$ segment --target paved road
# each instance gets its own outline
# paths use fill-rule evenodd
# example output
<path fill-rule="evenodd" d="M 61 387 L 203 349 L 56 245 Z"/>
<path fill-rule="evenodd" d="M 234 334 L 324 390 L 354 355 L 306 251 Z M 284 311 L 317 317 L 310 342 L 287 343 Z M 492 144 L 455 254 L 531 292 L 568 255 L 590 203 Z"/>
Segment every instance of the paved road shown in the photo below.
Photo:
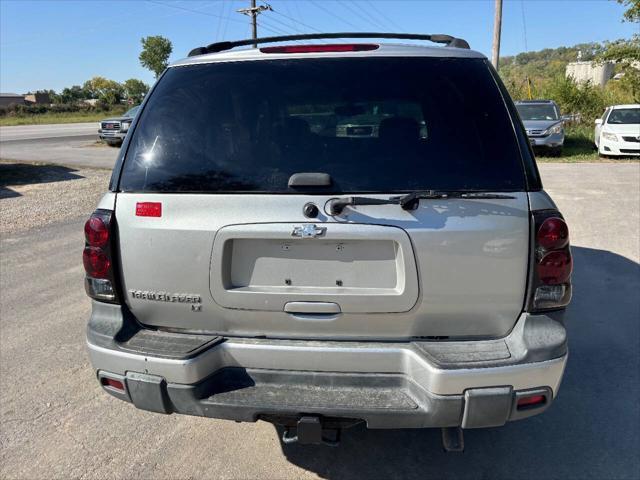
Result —
<path fill-rule="evenodd" d="M 96 137 L 90 140 L 73 138 L 53 138 L 38 140 L 7 142 L 0 142 L 0 159 L 23 161 L 32 161 L 76 167 L 113 168 L 119 149 L 98 142 Z"/>
<path fill-rule="evenodd" d="M 112 168 L 118 153 L 119 149 L 98 143 L 97 128 L 97 122 L 85 123 L 0 127 L 0 159 L 23 161 L 32 161 L 78 167 Z"/>
<path fill-rule="evenodd" d="M 552 478 L 597 479 L 640 478 L 640 409 L 638 401 L 640 397 L 640 220 L 640 163 L 630 164 L 544 164 L 541 168 L 546 186 L 560 205 L 572 229 L 575 296 L 568 314 L 571 354 L 560 396 L 546 414 L 496 429 L 467 431 L 465 454 L 443 454 L 438 430 L 368 431 L 359 427 L 346 432 L 340 448 L 282 446 L 269 423 L 244 424 L 182 416 L 167 416 L 140 411 L 101 392 L 92 375 L 84 346 L 84 325 L 90 309 L 82 288 L 82 218 L 73 216 L 39 228 L 1 237 L 0 280 L 0 478 L 133 478 L 414 478 L 527 479 Z M 21 197 L 0 199 L 0 209 L 6 207 Z M 62 192 L 65 183 L 84 180 L 72 179 L 59 183 Z"/>
<path fill-rule="evenodd" d="M 97 122 L 90 122 L 86 123 L 51 124 L 35 125 L 13 126 L 0 126 L 0 142 L 8 142 L 34 140 L 38 140 L 63 137 L 67 138 L 72 137 L 97 138 Z"/>

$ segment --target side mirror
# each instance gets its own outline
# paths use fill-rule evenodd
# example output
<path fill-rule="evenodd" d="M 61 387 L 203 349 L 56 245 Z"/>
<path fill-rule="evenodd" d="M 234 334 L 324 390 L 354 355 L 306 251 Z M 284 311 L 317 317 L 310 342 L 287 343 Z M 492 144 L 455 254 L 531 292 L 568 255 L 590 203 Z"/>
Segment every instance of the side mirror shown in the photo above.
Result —
<path fill-rule="evenodd" d="M 602 124 L 602 120 L 603 119 L 599 118 L 595 120 L 595 124 L 597 125 L 601 125 Z"/>

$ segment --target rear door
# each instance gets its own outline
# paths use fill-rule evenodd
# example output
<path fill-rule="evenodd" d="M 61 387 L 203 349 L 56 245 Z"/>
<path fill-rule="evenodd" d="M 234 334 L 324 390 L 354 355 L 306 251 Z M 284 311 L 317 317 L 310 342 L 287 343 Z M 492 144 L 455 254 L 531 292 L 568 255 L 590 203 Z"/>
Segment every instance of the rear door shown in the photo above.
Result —
<path fill-rule="evenodd" d="M 505 103 L 483 59 L 465 59 L 372 57 L 271 59 L 266 54 L 264 60 L 172 67 L 160 81 L 145 106 L 129 144 L 120 179 L 116 207 L 124 298 L 139 322 L 158 327 L 236 335 L 294 338 L 402 338 L 422 336 L 504 335 L 521 313 L 525 290 L 529 239 L 528 205 L 520 148 Z M 332 199 L 355 195 L 379 199 L 426 190 L 505 192 L 509 198 L 493 200 L 443 199 L 421 201 L 417 210 L 405 211 L 397 205 L 353 206 L 332 217 L 325 206 Z M 330 184 L 288 186 L 291 175 L 312 172 L 328 173 Z M 344 125 L 367 128 L 367 134 L 344 134 Z M 308 203 L 316 206 L 318 213 L 309 217 Z"/>

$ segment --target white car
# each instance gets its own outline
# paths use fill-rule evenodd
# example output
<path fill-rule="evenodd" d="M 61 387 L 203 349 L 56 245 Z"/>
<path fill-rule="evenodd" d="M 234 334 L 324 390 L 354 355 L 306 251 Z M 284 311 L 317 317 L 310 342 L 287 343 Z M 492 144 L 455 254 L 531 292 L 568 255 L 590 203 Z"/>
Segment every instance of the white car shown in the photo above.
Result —
<path fill-rule="evenodd" d="M 595 144 L 598 149 L 599 155 L 606 156 L 640 156 L 640 104 L 631 104 L 627 105 L 619 105 L 608 107 L 601 118 L 595 120 Z"/>

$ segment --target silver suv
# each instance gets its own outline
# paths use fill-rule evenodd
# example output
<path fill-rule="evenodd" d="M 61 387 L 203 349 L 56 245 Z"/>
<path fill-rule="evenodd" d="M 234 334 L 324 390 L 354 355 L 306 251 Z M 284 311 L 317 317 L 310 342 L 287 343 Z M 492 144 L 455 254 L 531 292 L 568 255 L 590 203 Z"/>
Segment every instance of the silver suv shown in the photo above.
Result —
<path fill-rule="evenodd" d="M 564 122 L 560 114 L 560 110 L 557 104 L 551 100 L 523 100 L 514 102 L 523 123 L 531 144 L 536 150 L 556 156 L 561 155 L 565 139 Z"/>
<path fill-rule="evenodd" d="M 364 421 L 369 428 L 442 428 L 445 449 L 461 449 L 463 429 L 498 426 L 543 412 L 556 398 L 567 359 L 567 338 L 560 311 L 570 302 L 572 261 L 567 226 L 550 197 L 544 192 L 527 137 L 511 99 L 485 57 L 460 40 L 443 35 L 382 35 L 444 42 L 444 47 L 349 43 L 299 44 L 230 51 L 253 40 L 204 46 L 168 68 L 146 98 L 125 139 L 107 192 L 85 226 L 86 291 L 94 304 L 86 340 L 97 379 L 106 392 L 141 409 L 251 422 L 263 420 L 279 425 L 285 442 L 337 444 L 341 429 Z M 344 117 L 361 110 L 373 112 L 383 104 L 386 113 L 368 118 L 376 135 L 340 135 Z M 354 34 L 322 34 L 288 37 L 292 40 L 358 36 Z M 261 45 L 284 38 L 258 39 Z"/>

